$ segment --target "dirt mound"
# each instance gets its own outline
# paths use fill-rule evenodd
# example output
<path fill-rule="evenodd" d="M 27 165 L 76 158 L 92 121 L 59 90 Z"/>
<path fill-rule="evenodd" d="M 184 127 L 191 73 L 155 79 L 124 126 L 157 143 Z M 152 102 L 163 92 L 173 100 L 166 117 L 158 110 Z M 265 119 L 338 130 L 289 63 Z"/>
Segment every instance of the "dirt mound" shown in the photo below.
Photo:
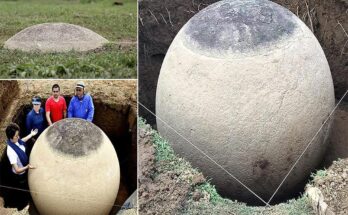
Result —
<path fill-rule="evenodd" d="M 190 184 L 178 180 L 178 176 L 173 172 L 163 170 L 159 164 L 155 165 L 155 150 L 152 141 L 153 141 L 151 129 L 148 125 L 146 128 L 140 128 L 139 133 L 138 149 L 140 157 L 139 160 L 139 172 L 138 176 L 139 186 L 139 210 L 141 213 L 152 214 L 162 214 L 175 213 L 179 211 L 185 202 L 187 196 L 190 191 Z M 166 205 L 164 208 L 162 204 Z"/>
<path fill-rule="evenodd" d="M 343 160 L 334 161 L 332 166 L 331 166 L 326 170 L 322 170 L 318 173 L 314 179 L 314 186 L 320 189 L 324 197 L 324 200 L 327 204 L 330 209 L 337 215 L 342 214 L 348 214 L 348 159 L 341 159 Z"/>
<path fill-rule="evenodd" d="M 71 24 L 63 23 L 43 23 L 45 24 L 40 24 L 29 27 L 19 32 L 6 41 L 4 45 L 5 48 L 13 50 L 19 50 L 29 52 L 35 51 L 44 52 L 63 52 L 74 51 L 87 51 L 96 49 L 101 48 L 104 44 L 108 42 L 106 39 L 94 32 L 86 28 L 79 26 Z"/>

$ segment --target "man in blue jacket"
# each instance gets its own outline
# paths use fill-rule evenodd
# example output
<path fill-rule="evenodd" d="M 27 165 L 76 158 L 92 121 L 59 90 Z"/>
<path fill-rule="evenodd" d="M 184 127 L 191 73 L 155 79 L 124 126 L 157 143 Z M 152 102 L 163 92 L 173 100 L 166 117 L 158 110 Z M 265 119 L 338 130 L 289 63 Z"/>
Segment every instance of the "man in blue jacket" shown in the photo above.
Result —
<path fill-rule="evenodd" d="M 71 100 L 69 104 L 68 111 L 68 118 L 81 118 L 86 120 L 92 122 L 94 115 L 94 106 L 92 97 L 88 94 L 85 94 L 85 85 L 83 82 L 79 82 L 76 84 L 75 91 L 75 95 Z"/>
<path fill-rule="evenodd" d="M 31 131 L 37 129 L 38 131 L 37 137 L 39 137 L 42 132 L 46 129 L 47 125 L 45 118 L 45 112 L 43 108 L 41 106 L 41 98 L 38 96 L 34 96 L 32 99 L 32 103 L 33 107 L 31 111 L 27 114 L 26 119 L 26 130 L 27 130 L 26 134 L 30 134 Z M 36 141 L 36 138 L 31 138 L 27 143 L 26 152 L 29 156 Z"/>
<path fill-rule="evenodd" d="M 26 119 L 26 126 L 27 134 L 30 134 L 31 130 L 36 129 L 38 129 L 38 136 L 44 131 L 47 126 L 46 127 L 45 113 L 44 109 L 41 106 L 41 98 L 38 96 L 36 96 L 32 98 L 32 103 L 33 107 L 31 111 L 27 114 Z"/>

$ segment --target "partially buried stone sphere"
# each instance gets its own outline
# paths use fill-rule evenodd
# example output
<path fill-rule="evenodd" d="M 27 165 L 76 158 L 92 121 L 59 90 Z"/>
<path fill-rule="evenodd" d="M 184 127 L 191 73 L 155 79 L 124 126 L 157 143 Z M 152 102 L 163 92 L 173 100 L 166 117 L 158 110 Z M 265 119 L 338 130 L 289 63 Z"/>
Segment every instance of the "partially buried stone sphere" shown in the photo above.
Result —
<path fill-rule="evenodd" d="M 94 32 L 86 28 L 76 25 L 65 23 L 43 23 L 26 28 L 16 34 L 7 40 L 4 45 L 5 48 L 13 50 L 19 50 L 29 52 L 37 51 L 40 52 L 57 52 L 80 51 L 87 51 L 96 49 L 101 47 L 108 42 L 105 38 Z"/>
<path fill-rule="evenodd" d="M 114 147 L 103 131 L 93 124 L 81 119 L 64 119 L 54 124 L 45 130 L 36 141 L 30 156 L 30 163 L 37 168 L 29 171 L 29 187 L 36 207 L 41 214 L 109 214 L 118 192 L 120 178 L 119 163 Z"/>
<path fill-rule="evenodd" d="M 334 105 L 334 95 L 332 79 L 327 61 L 318 41 L 302 21 L 289 11 L 271 1 L 261 0 L 224 0 L 211 5 L 201 11 L 188 21 L 175 37 L 167 53 L 162 66 L 158 82 L 156 100 L 157 126 L 159 131 L 171 144 L 176 152 L 185 157 L 208 178 L 212 178 L 212 182 L 222 195 L 254 204 L 260 204 L 256 197 L 228 174 L 211 162 L 163 122 L 171 126 L 255 192 L 267 201 L 330 113 Z M 330 123 L 326 123 L 317 137 L 286 180 L 275 197 L 291 194 L 320 162 L 326 147 L 325 143 L 329 132 Z"/>

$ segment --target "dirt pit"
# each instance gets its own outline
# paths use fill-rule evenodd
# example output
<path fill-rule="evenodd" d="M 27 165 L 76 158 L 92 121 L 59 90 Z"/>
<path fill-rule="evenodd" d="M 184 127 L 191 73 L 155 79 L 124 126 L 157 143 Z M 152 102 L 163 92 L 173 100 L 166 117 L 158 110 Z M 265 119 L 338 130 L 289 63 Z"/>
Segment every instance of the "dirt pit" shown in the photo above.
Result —
<path fill-rule="evenodd" d="M 137 147 L 136 142 L 137 126 L 136 122 L 137 118 L 136 103 L 136 81 L 127 80 L 125 81 L 105 81 L 84 81 L 86 85 L 86 90 L 93 98 L 95 109 L 94 119 L 93 122 L 104 131 L 114 145 L 120 163 L 121 177 L 120 187 L 115 204 L 110 214 L 116 214 L 129 196 L 136 190 L 137 184 L 137 178 L 136 174 L 137 164 Z M 31 98 L 36 95 L 40 95 L 44 103 L 50 95 L 52 85 L 56 83 L 60 84 L 62 96 L 64 96 L 68 105 L 72 97 L 76 81 L 72 80 L 49 81 L 45 80 L 22 81 L 4 81 L 0 82 L 0 98 L 5 101 L 0 121 L 0 127 L 2 131 L 0 134 L 0 151 L 2 155 L 0 166 L 1 166 L 1 185 L 11 186 L 8 173 L 11 168 L 6 153 L 5 147 L 6 135 L 4 131 L 9 122 L 16 122 L 21 128 L 22 137 L 26 134 L 25 123 L 26 115 L 32 109 Z M 1 186 L 1 196 L 4 201 L 4 207 L 9 208 L 16 208 L 20 210 L 27 206 L 30 197 L 6 188 Z M 32 203 L 28 212 L 30 214 L 37 214 Z"/>
<path fill-rule="evenodd" d="M 195 180 L 192 181 L 192 175 L 200 175 L 191 168 L 177 167 L 171 163 L 179 163 L 177 159 L 181 158 L 174 159 L 159 145 L 155 145 L 156 141 L 153 137 L 153 131 L 140 129 L 139 134 L 139 185 L 139 207 L 141 213 L 148 214 L 174 213 L 179 214 L 210 214 L 214 213 L 223 214 L 251 214 L 255 213 L 288 214 L 314 214 L 315 212 L 310 205 L 310 198 L 304 195 L 306 185 L 313 179 L 309 176 L 293 193 L 284 199 L 279 199 L 272 204 L 278 204 L 269 208 L 251 207 L 226 199 L 222 200 L 218 193 L 214 193 L 210 186 L 205 185 L 206 181 L 196 184 Z M 158 0 L 148 1 L 144 0 L 139 2 L 139 101 L 148 108 L 155 113 L 155 104 L 157 80 L 162 63 L 168 48 L 180 28 L 193 16 L 205 7 L 217 1 L 213 0 L 183 1 L 162 1 Z M 305 1 L 295 0 L 272 0 L 295 13 L 312 30 L 322 47 L 330 66 L 334 84 L 336 98 L 340 99 L 347 89 L 347 77 L 348 61 L 347 54 L 348 4 L 347 0 L 309 0 Z M 336 111 L 327 153 L 322 163 L 316 168 L 321 171 L 331 167 L 334 161 L 340 158 L 344 159 L 348 158 L 348 132 L 346 132 L 348 128 L 348 97 L 346 97 L 345 102 L 340 105 Z M 152 127 L 156 128 L 155 117 L 143 108 L 139 108 L 140 116 L 144 117 Z M 155 159 L 158 155 L 168 156 L 168 159 Z M 191 179 L 186 181 L 181 178 L 188 174 Z M 328 193 L 341 192 L 340 190 L 329 190 Z M 201 176 L 195 176 L 199 182 Z M 178 193 L 176 197 L 170 193 Z M 339 199 L 338 204 L 344 201 Z M 338 209 L 337 213 L 343 212 Z"/>
<path fill-rule="evenodd" d="M 328 148 L 327 153 L 323 159 L 322 164 L 301 184 L 299 184 L 298 189 L 284 199 L 278 199 L 272 203 L 270 207 L 250 205 L 221 197 L 214 187 L 209 183 L 209 179 L 204 177 L 197 169 L 192 168 L 190 164 L 182 158 L 176 156 L 174 152 L 164 139 L 161 138 L 156 131 L 142 121 L 139 122 L 139 135 L 138 139 L 139 167 L 138 171 L 139 189 L 139 212 L 142 214 L 165 214 L 169 213 L 174 214 L 315 214 L 319 213 L 313 206 L 312 202 L 317 200 L 311 194 L 307 193 L 309 185 L 318 188 L 324 197 L 321 201 L 328 205 L 326 211 L 331 211 L 336 214 L 347 214 L 348 207 L 345 207 L 347 200 L 348 171 L 346 166 L 348 156 L 347 145 L 347 132 L 342 132 L 348 130 L 348 103 L 342 102 L 338 107 L 333 116 L 333 125 Z"/>

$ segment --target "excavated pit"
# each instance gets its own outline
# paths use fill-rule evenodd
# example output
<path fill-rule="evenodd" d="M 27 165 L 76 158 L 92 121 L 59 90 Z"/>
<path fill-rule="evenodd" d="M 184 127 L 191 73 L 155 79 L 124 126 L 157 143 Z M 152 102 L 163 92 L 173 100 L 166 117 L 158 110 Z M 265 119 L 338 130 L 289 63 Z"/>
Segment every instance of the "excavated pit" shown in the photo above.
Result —
<path fill-rule="evenodd" d="M 346 141 L 348 137 L 347 131 L 345 132 L 348 128 L 348 102 L 342 101 L 337 108 L 334 113 L 331 117 L 331 132 L 328 140 L 328 147 L 326 153 L 323 157 L 320 164 L 305 178 L 302 182 L 297 184 L 296 188 L 293 189 L 291 193 L 284 197 L 280 198 L 276 195 L 270 203 L 272 206 L 287 202 L 290 200 L 297 199 L 303 196 L 306 187 L 313 179 L 311 175 L 315 174 L 317 170 L 324 170 L 329 168 L 332 164 L 332 162 L 340 158 L 344 159 L 348 157 L 348 151 Z M 144 185 L 139 185 L 142 187 L 159 187 L 160 190 L 165 188 L 161 188 L 161 184 L 156 184 L 148 185 L 147 179 L 140 179 L 139 184 L 144 183 Z M 255 200 L 249 202 L 245 202 L 249 207 L 256 206 L 264 206 L 266 205 L 256 198 Z M 145 198 L 140 192 L 139 197 L 139 202 L 146 202 L 146 200 L 141 200 Z M 145 195 L 159 195 L 150 191 L 149 192 Z M 142 146 L 140 148 L 139 154 L 145 154 L 147 153 L 142 151 Z M 142 158 L 142 162 L 146 162 L 143 165 L 147 164 L 146 159 Z M 231 172 L 234 176 L 238 177 L 235 173 Z M 145 140 L 139 140 L 139 142 L 146 141 Z M 152 170 L 155 172 L 161 170 Z M 161 204 L 160 202 L 156 202 L 156 204 Z M 336 104 L 340 101 L 336 100 Z M 265 199 L 266 203 L 269 199 Z M 231 180 L 235 180 L 232 177 Z M 221 196 L 227 198 L 229 197 L 223 196 Z M 141 135 L 139 138 L 142 139 Z M 208 180 L 210 178 L 205 178 Z"/>
<path fill-rule="evenodd" d="M 131 194 L 136 190 L 137 182 L 136 173 L 137 163 L 136 134 L 136 123 L 131 123 L 136 121 L 136 113 L 131 110 L 131 106 L 126 104 L 108 104 L 97 98 L 94 100 L 95 112 L 93 123 L 103 130 L 109 138 L 116 150 L 120 165 L 121 177 L 120 186 L 116 200 L 115 205 L 109 214 L 116 214 L 120 209 L 122 205 Z M 5 201 L 5 207 L 16 208 L 20 210 L 26 206 L 30 200 L 30 196 L 7 189 L 2 187 L 0 195 Z M 12 117 L 12 121 L 16 123 L 20 126 L 22 137 L 26 135 L 25 122 L 27 113 L 32 109 L 31 104 L 25 104 L 17 108 L 16 114 Z M 6 149 L 2 153 L 0 167 L 0 177 L 1 185 L 11 186 L 9 174 L 11 167 L 6 154 Z M 70 96 L 64 96 L 68 105 L 72 97 Z M 36 209 L 30 210 L 30 214 L 37 214 Z M 42 98 L 44 105 L 47 98 Z"/>
<path fill-rule="evenodd" d="M 182 1 L 163 1 L 156 0 L 152 1 L 139 1 L 139 8 L 139 101 L 150 110 L 155 113 L 155 102 L 158 76 L 163 60 L 168 48 L 176 34 L 187 21 L 198 12 L 210 4 L 217 2 L 217 0 Z M 347 58 L 347 37 L 344 29 L 347 29 L 347 1 L 333 1 L 313 0 L 305 1 L 271 0 L 290 10 L 307 24 L 313 30 L 323 49 L 330 65 L 334 83 L 336 99 L 340 99 L 347 89 Z M 327 152 L 322 162 L 316 169 L 322 169 L 330 166 L 333 160 L 348 157 L 348 148 L 346 142 L 348 135 L 345 135 L 347 127 L 348 113 L 348 105 L 343 103 L 338 108 L 334 117 L 332 131 Z M 304 185 L 311 179 L 309 175 L 294 191 L 285 198 L 272 200 L 272 204 L 276 204 L 297 197 L 304 192 Z M 139 115 L 145 119 L 154 128 L 156 128 L 156 118 L 151 113 L 140 106 L 139 111 Z M 167 22 L 165 18 L 155 18 L 167 13 L 171 14 Z M 248 205 L 260 205 L 260 201 L 256 200 Z M 169 19 L 174 16 L 176 19 Z M 345 101 L 348 101 L 347 96 Z"/>

